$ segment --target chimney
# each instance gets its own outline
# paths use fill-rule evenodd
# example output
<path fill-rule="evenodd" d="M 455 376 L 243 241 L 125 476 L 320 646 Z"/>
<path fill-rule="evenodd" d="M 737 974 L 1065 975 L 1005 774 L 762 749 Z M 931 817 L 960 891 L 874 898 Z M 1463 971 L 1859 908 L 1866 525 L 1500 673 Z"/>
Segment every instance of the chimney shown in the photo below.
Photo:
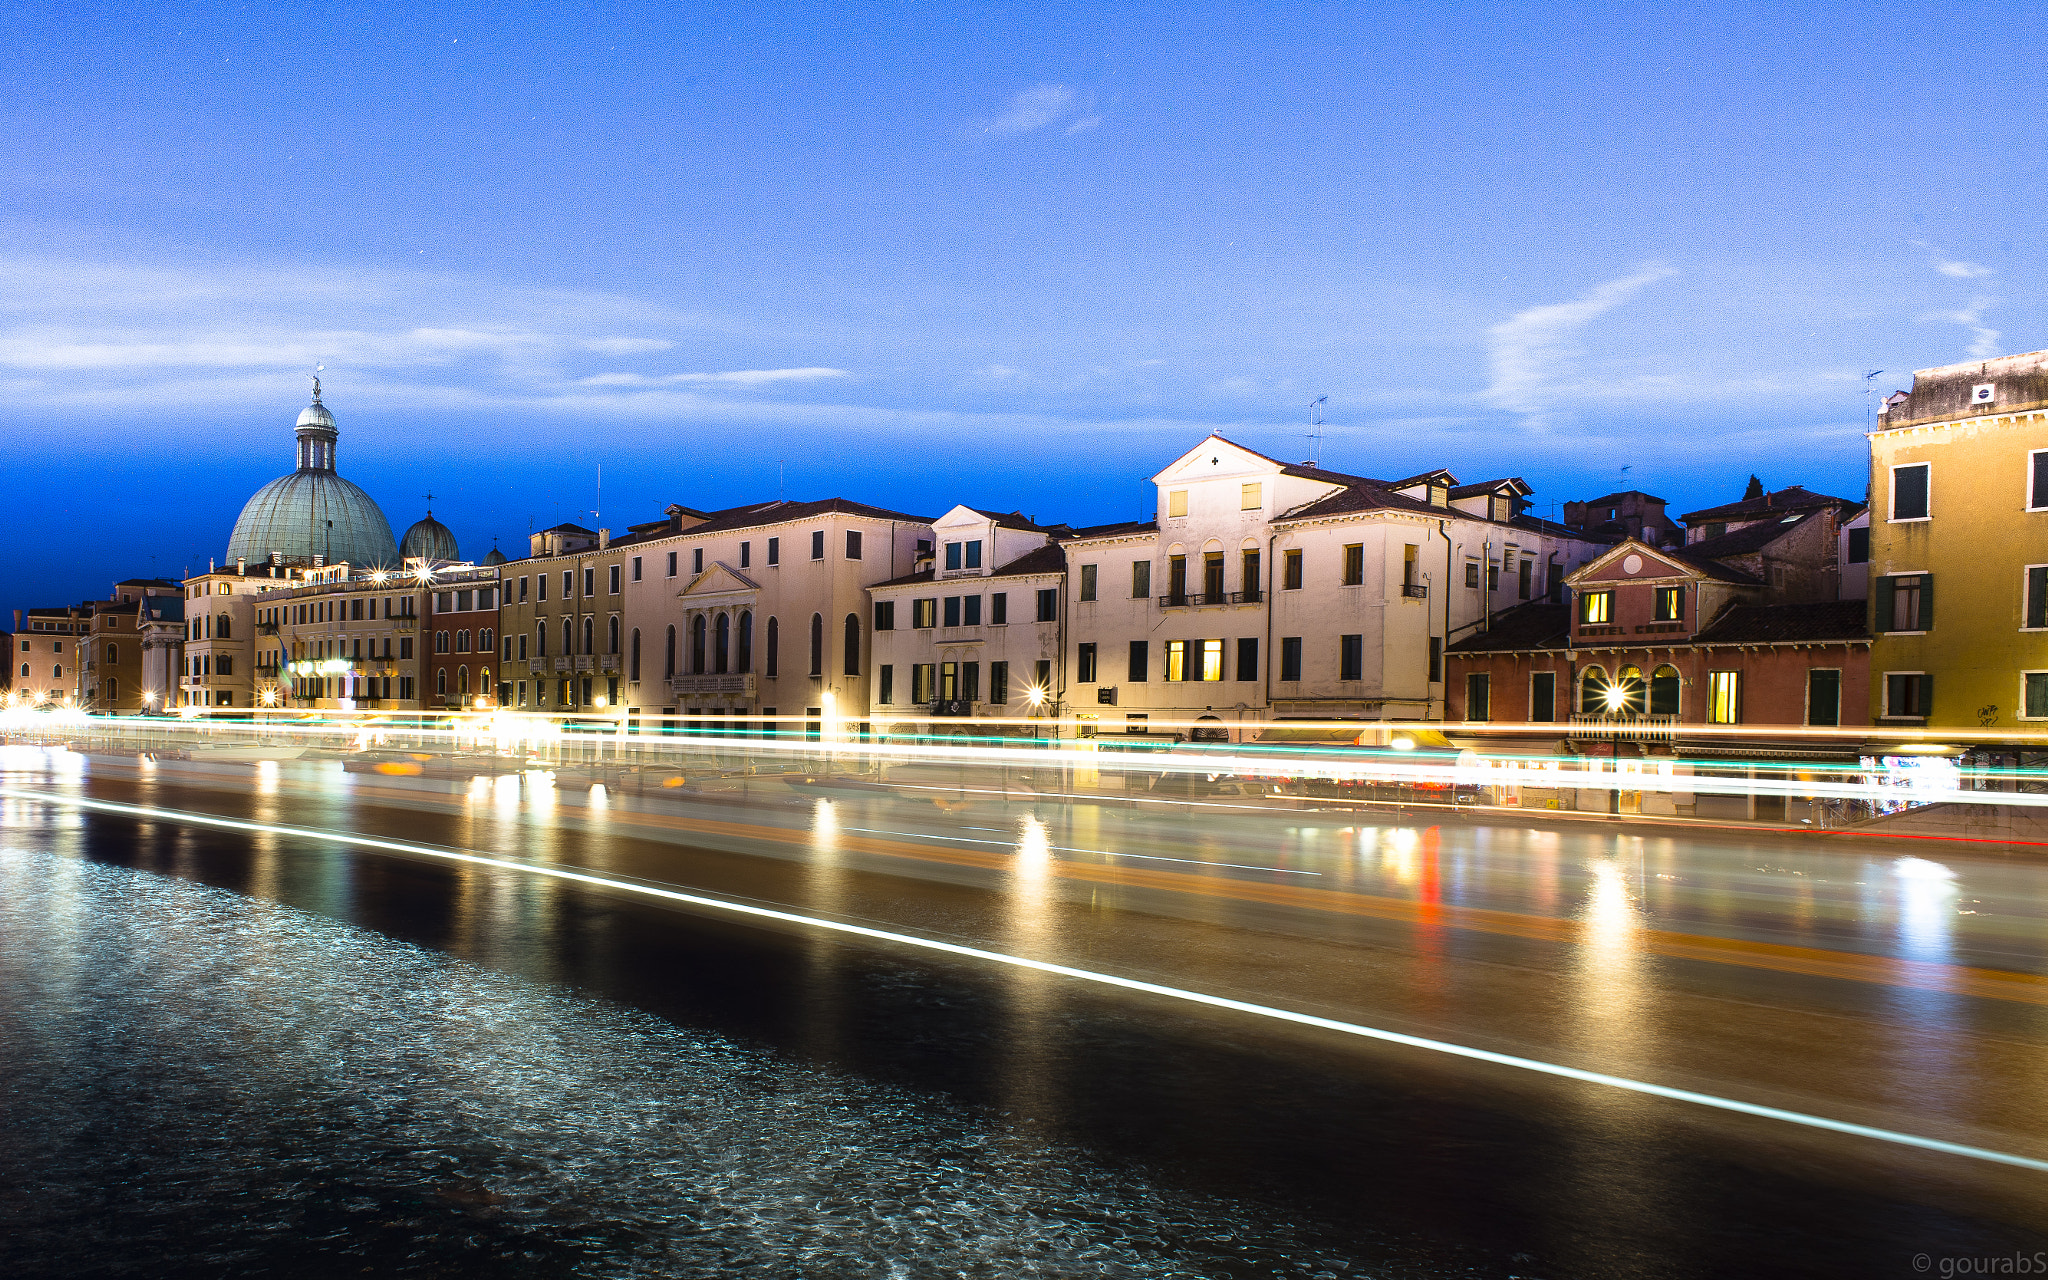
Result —
<path fill-rule="evenodd" d="M 246 576 L 246 557 L 237 557 L 236 564 L 236 571 L 238 576 Z"/>
<path fill-rule="evenodd" d="M 603 549 L 608 548 L 610 537 L 610 530 L 602 527 L 598 532 L 598 548 Z"/>

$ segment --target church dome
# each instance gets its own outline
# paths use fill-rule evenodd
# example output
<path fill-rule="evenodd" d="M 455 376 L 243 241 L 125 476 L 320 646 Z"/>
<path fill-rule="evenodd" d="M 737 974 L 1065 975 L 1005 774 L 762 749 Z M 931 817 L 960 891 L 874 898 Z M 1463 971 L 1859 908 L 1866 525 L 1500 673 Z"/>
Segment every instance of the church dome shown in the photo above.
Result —
<path fill-rule="evenodd" d="M 483 558 L 482 564 L 493 567 L 505 564 L 508 559 L 502 551 L 495 546 Z"/>
<path fill-rule="evenodd" d="M 339 476 L 335 469 L 335 445 L 338 435 L 331 413 L 320 402 L 316 379 L 313 402 L 298 419 L 298 470 L 265 484 L 247 501 L 234 526 L 227 552 L 228 561 L 243 559 L 255 565 L 280 555 L 286 563 L 309 564 L 317 555 L 327 563 L 345 562 L 360 567 L 398 567 L 398 548 L 382 511 L 363 489 Z"/>
<path fill-rule="evenodd" d="M 422 558 L 431 561 L 456 561 L 460 559 L 456 540 L 451 530 L 433 518 L 430 510 L 427 515 L 408 529 L 400 544 L 400 555 L 402 559 Z"/>

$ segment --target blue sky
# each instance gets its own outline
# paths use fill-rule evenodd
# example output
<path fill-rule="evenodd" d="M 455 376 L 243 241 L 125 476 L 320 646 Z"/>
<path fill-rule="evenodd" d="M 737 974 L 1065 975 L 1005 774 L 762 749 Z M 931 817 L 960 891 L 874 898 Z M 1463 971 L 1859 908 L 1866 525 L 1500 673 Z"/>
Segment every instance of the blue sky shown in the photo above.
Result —
<path fill-rule="evenodd" d="M 427 490 L 471 553 L 597 506 L 610 527 L 654 517 L 670 501 L 711 508 L 775 495 L 845 495 L 933 515 L 958 501 L 1083 523 L 1140 514 L 1148 476 L 1212 429 L 1286 459 L 1306 456 L 1305 405 L 1327 394 L 1327 463 L 1368 474 L 1524 475 L 1542 507 L 1629 483 L 1689 508 L 1731 497 L 1749 475 L 1861 496 L 1864 371 L 1888 392 L 1918 367 L 2048 346 L 2041 301 L 2044 71 L 2024 38 L 2037 16 L 2011 6 L 1021 6 L 895 5 L 865 8 L 151 7 L 9 7 L 0 73 L 0 493 L 17 519 L 0 589 L 11 608 L 101 595 L 111 578 L 204 565 L 254 487 L 291 466 L 290 429 L 317 361 L 342 430 L 341 465 L 404 530 Z"/>

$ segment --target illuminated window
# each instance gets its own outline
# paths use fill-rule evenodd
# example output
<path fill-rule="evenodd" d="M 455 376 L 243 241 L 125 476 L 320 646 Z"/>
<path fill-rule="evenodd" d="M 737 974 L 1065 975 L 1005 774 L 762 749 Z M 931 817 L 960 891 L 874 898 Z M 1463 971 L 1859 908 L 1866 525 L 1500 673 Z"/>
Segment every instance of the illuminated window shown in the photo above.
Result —
<path fill-rule="evenodd" d="M 1169 491 L 1168 498 L 1168 517 L 1185 517 L 1188 513 L 1188 491 L 1184 490 Z"/>
<path fill-rule="evenodd" d="M 1581 673 L 1580 682 L 1579 713 L 1586 715 L 1603 715 L 1606 709 L 1604 695 L 1608 682 L 1605 669 L 1597 665 L 1590 665 Z"/>
<path fill-rule="evenodd" d="M 1262 482 L 1249 482 L 1241 484 L 1241 510 L 1255 510 L 1262 507 Z"/>
<path fill-rule="evenodd" d="M 1165 643 L 1165 669 L 1164 678 L 1168 681 L 1182 681 L 1187 679 L 1187 641 L 1172 640 Z"/>
<path fill-rule="evenodd" d="M 1612 592 L 1601 591 L 1585 593 L 1580 599 L 1580 623 L 1590 625 L 1605 624 L 1611 621 Z"/>
<path fill-rule="evenodd" d="M 1735 724 L 1740 722 L 1740 673 L 1733 671 L 1715 671 L 1708 674 L 1708 722 L 1716 724 Z"/>
<path fill-rule="evenodd" d="M 1221 639 L 1201 640 L 1201 656 L 1200 679 L 1204 681 L 1219 681 L 1223 680 L 1225 642 Z"/>
<path fill-rule="evenodd" d="M 1654 620 L 1662 622 L 1680 620 L 1682 616 L 1682 587 L 1660 587 L 1655 589 L 1654 610 Z"/>

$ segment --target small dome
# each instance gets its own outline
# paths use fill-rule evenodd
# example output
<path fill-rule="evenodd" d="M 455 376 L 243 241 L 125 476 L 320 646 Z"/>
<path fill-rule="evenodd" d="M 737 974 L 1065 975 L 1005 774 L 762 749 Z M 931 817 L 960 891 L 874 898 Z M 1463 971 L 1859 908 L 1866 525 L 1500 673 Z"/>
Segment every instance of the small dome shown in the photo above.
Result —
<path fill-rule="evenodd" d="M 334 429 L 336 425 L 334 418 L 324 405 L 316 400 L 299 414 L 296 426 L 300 428 L 314 426 Z"/>
<path fill-rule="evenodd" d="M 508 558 L 495 545 L 484 557 L 482 563 L 487 566 L 498 566 L 507 563 Z"/>
<path fill-rule="evenodd" d="M 452 531 L 435 519 L 429 514 L 409 528 L 400 543 L 400 556 L 406 559 L 421 558 L 433 561 L 455 561 L 460 559 L 457 543 Z"/>

